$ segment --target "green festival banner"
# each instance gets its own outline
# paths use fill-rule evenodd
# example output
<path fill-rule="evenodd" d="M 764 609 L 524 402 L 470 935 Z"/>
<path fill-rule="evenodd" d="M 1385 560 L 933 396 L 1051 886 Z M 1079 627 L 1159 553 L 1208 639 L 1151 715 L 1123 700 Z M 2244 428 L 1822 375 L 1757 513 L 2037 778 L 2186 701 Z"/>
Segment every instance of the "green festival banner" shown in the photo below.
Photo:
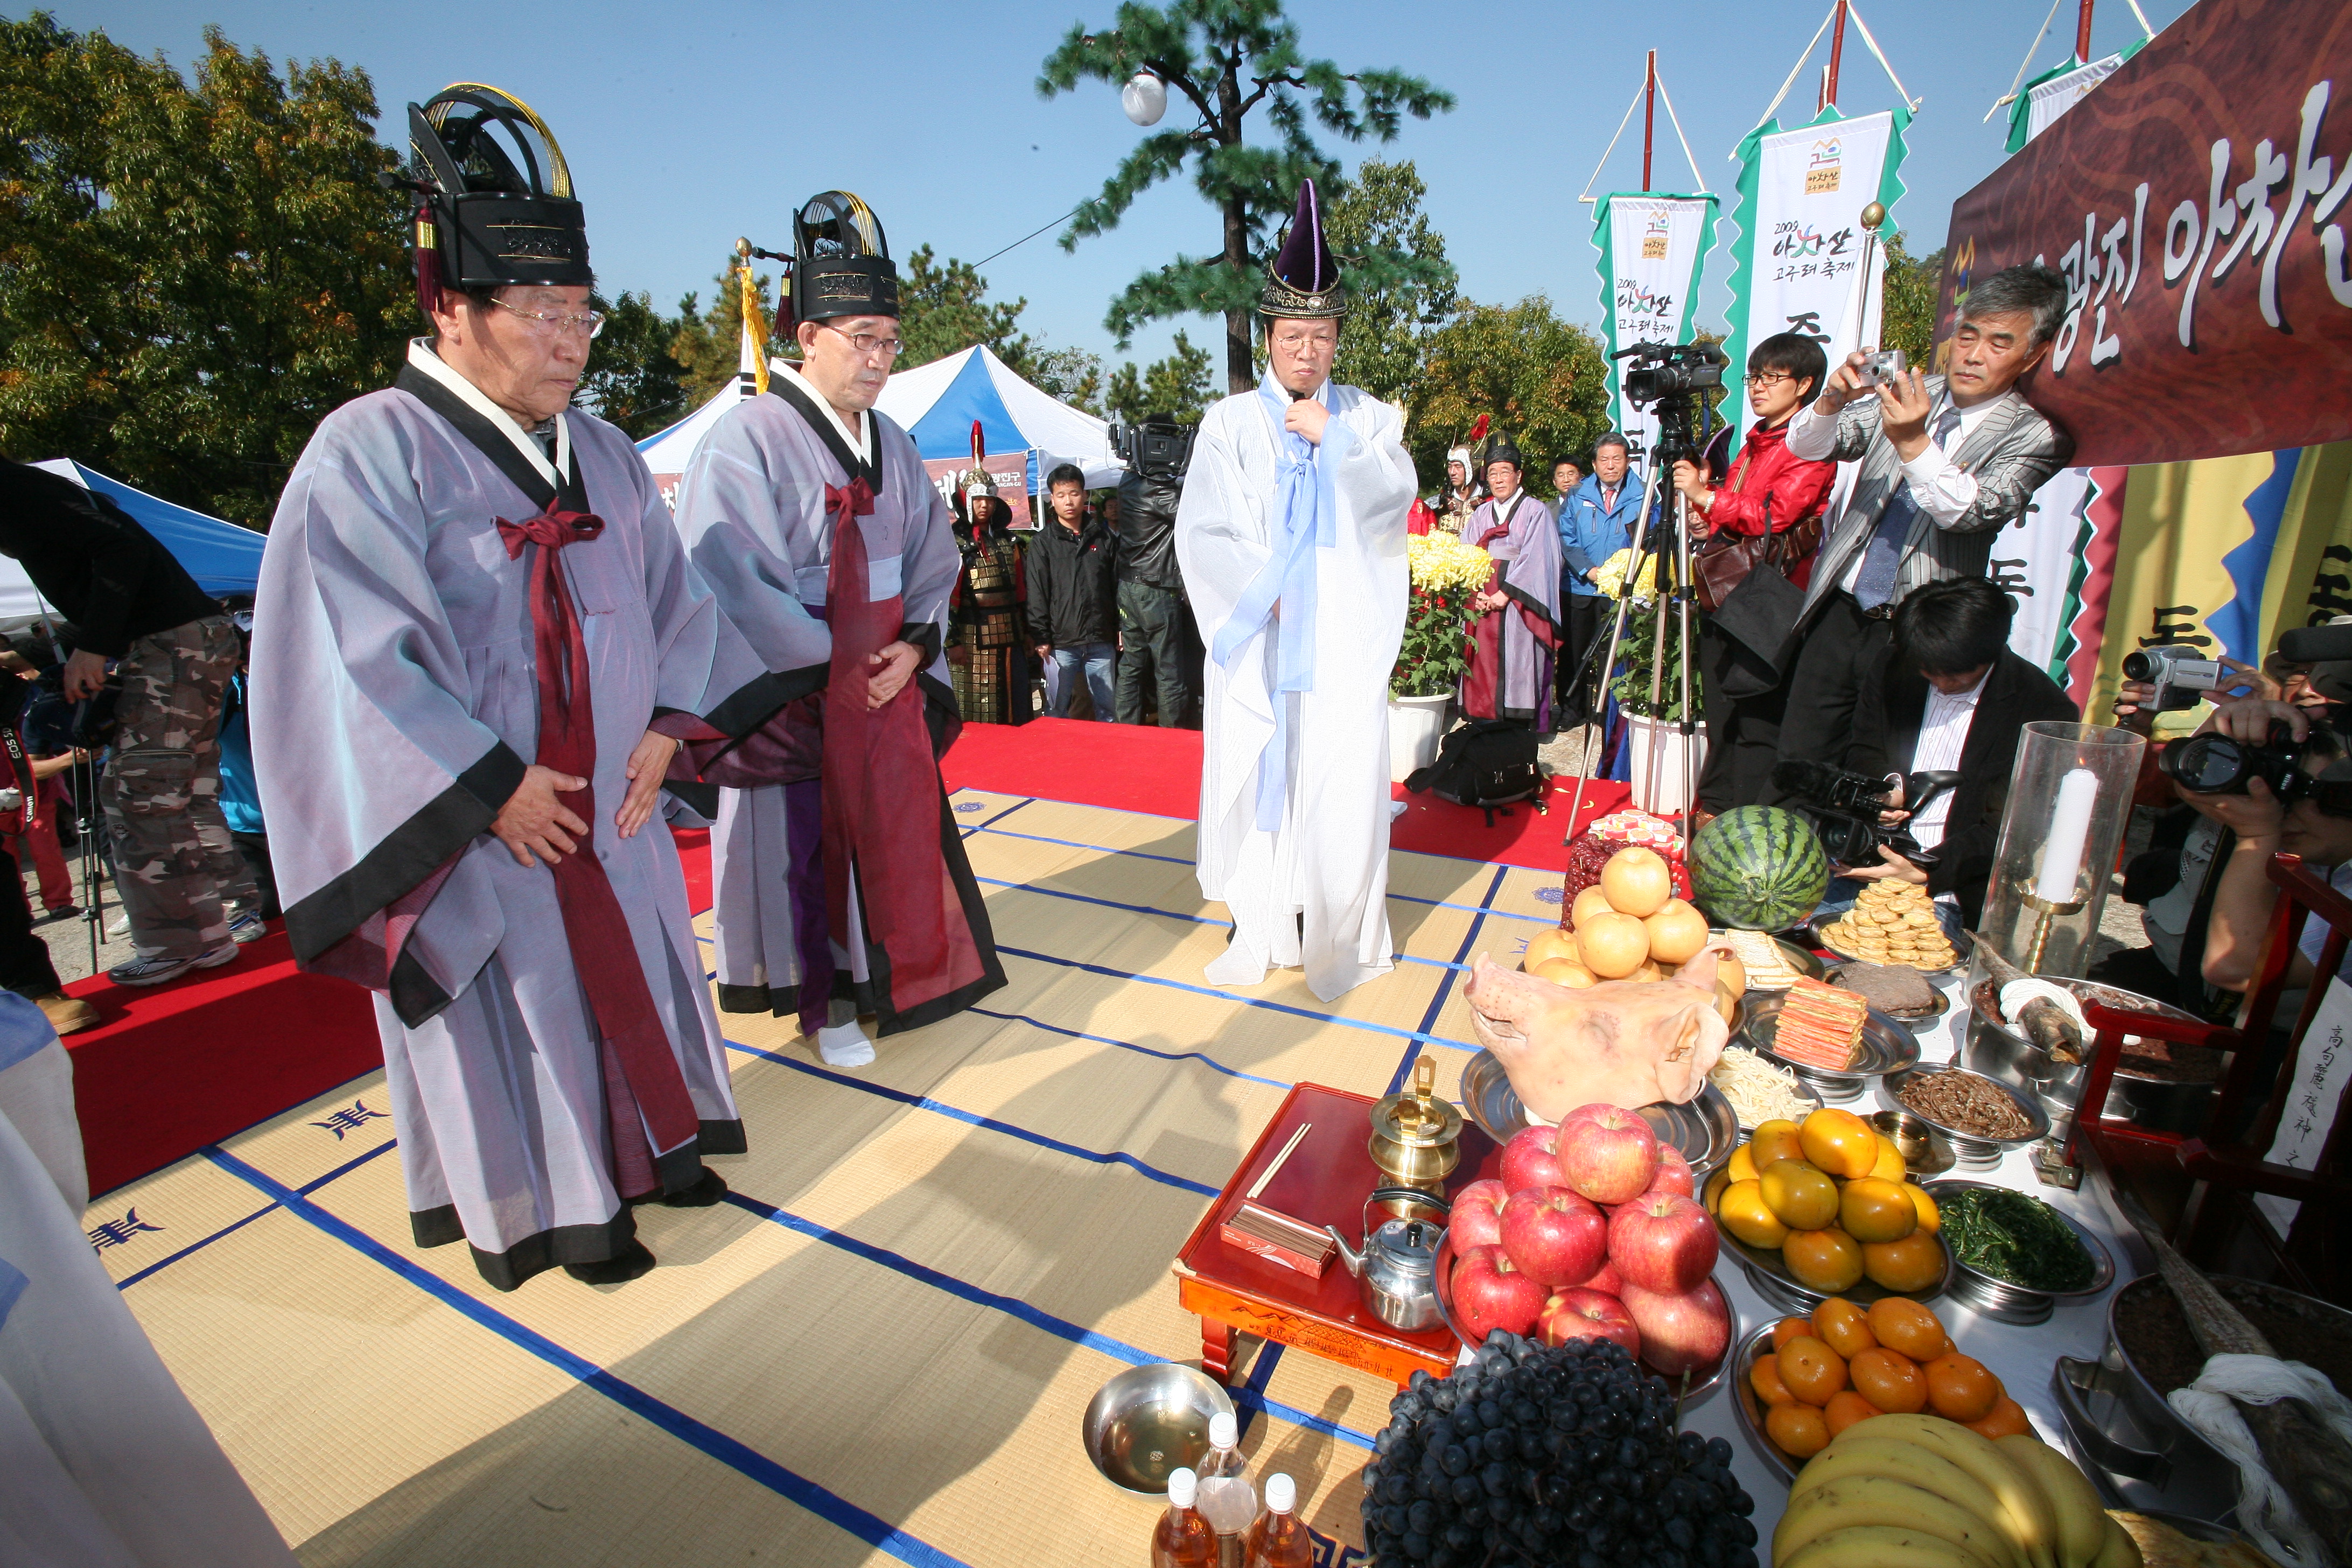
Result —
<path fill-rule="evenodd" d="M 1693 303 L 1702 279 L 1704 257 L 1712 246 L 1717 199 L 1713 195 L 1685 195 L 1642 193 L 1614 193 L 1601 198 L 1597 210 L 1595 234 L 1602 315 L 1610 354 L 1641 342 L 1679 343 L 1687 341 L 1693 329 Z M 1656 437 L 1653 415 L 1627 407 L 1622 395 L 1623 362 L 1609 362 L 1607 384 L 1611 426 L 1630 436 L 1646 455 Z"/>

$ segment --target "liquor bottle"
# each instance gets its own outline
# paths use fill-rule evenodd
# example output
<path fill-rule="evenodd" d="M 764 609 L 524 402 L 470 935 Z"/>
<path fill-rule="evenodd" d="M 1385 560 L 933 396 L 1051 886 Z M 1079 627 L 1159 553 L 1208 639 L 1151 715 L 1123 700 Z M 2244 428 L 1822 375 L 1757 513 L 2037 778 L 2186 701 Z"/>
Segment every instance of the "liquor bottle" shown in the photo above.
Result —
<path fill-rule="evenodd" d="M 1245 1474 L 1245 1462 L 1238 1451 L 1238 1425 L 1233 1414 L 1220 1413 L 1212 1416 L 1210 1426 L 1211 1451 L 1198 1466 L 1198 1509 L 1218 1536 L 1221 1568 L 1243 1568 L 1247 1532 L 1258 1513 L 1257 1493 Z"/>
<path fill-rule="evenodd" d="M 1151 1549 L 1151 1568 L 1215 1568 L 1218 1549 L 1216 1534 L 1194 1507 L 1197 1496 L 1197 1477 L 1192 1469 L 1181 1468 L 1171 1473 L 1168 1489 L 1169 1507 L 1155 1528 Z"/>
<path fill-rule="evenodd" d="M 1296 1489 L 1292 1477 L 1277 1472 L 1266 1478 L 1265 1492 L 1265 1511 L 1249 1531 L 1244 1568 L 1312 1568 L 1315 1550 L 1307 1525 L 1295 1515 Z"/>

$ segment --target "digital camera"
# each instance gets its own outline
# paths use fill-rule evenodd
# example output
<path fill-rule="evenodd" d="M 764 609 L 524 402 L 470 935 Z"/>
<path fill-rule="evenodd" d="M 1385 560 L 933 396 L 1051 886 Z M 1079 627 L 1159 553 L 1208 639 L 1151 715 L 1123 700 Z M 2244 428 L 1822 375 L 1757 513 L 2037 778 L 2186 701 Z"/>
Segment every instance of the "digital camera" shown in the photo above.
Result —
<path fill-rule="evenodd" d="M 1790 796 L 1789 806 L 1814 826 L 1829 860 L 1842 868 L 1879 865 L 1881 845 L 1919 866 L 1934 865 L 1937 856 L 1921 848 L 1905 824 L 1886 825 L 1877 820 L 1881 812 L 1889 809 L 1890 784 L 1829 764 L 1804 761 L 1778 763 L 1772 771 L 1772 784 Z M 1914 773 L 1905 777 L 1903 807 L 1911 821 L 1938 795 L 1962 781 L 1958 772 L 1936 770 Z"/>
<path fill-rule="evenodd" d="M 2156 689 L 2147 707 L 2155 711 L 2178 710 L 2194 707 L 2207 693 L 2222 685 L 2227 674 L 2219 660 L 2203 658 L 2191 647 L 2175 645 L 2161 645 L 2136 650 L 2124 656 L 2121 667 L 2126 679 L 2151 683 Z"/>
<path fill-rule="evenodd" d="M 1856 382 L 1864 388 L 1896 383 L 1906 374 L 1908 368 L 1906 356 L 1901 349 L 1885 349 L 1868 354 L 1855 372 Z"/>

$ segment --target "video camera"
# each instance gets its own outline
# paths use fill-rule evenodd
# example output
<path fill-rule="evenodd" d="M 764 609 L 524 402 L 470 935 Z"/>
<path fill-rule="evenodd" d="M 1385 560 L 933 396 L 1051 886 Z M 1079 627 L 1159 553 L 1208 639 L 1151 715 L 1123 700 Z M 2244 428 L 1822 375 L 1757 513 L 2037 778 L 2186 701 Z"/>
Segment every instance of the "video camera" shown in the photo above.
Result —
<path fill-rule="evenodd" d="M 2122 660 L 2122 674 L 2129 679 L 2152 683 L 2154 697 L 2143 706 L 2153 711 L 2176 710 L 2195 707 L 2207 693 L 2221 687 L 2230 676 L 2219 660 L 2200 658 L 2191 647 L 2162 644 L 2127 653 Z"/>
<path fill-rule="evenodd" d="M 1922 867 L 1934 865 L 1937 855 L 1921 847 L 1905 826 L 1881 824 L 1878 814 L 1888 809 L 1889 784 L 1824 763 L 1794 759 L 1776 764 L 1771 774 L 1774 787 L 1793 797 L 1790 806 L 1815 826 L 1829 859 L 1842 868 L 1880 865 L 1879 847 L 1883 846 Z M 1909 773 L 1903 781 L 1903 807 L 1913 819 L 1940 794 L 1957 786 L 1963 775 L 1947 769 Z"/>
<path fill-rule="evenodd" d="M 1174 483 L 1182 481 L 1188 468 L 1197 426 L 1179 423 L 1171 416 L 1154 416 L 1135 426 L 1113 423 L 1108 435 L 1113 452 L 1133 471 L 1150 479 Z"/>
<path fill-rule="evenodd" d="M 1707 431 L 1701 428 L 1710 412 L 1703 394 L 1722 387 L 1727 357 L 1714 342 L 1696 342 L 1688 344 L 1639 343 L 1616 353 L 1612 358 L 1633 360 L 1622 381 L 1625 398 L 1639 408 L 1654 406 L 1660 432 L 1653 458 L 1661 471 L 1677 460 L 1701 461 Z"/>

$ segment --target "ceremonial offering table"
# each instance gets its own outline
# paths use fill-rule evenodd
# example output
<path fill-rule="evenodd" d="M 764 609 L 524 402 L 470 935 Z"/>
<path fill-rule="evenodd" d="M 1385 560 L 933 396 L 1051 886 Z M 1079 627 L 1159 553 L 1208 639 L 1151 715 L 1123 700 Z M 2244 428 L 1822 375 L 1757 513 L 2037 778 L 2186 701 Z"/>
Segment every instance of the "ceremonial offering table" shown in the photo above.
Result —
<path fill-rule="evenodd" d="M 1444 1326 L 1409 1334 L 1380 1322 L 1365 1306 L 1358 1280 L 1336 1256 L 1319 1279 L 1290 1269 L 1222 1240 L 1220 1230 L 1265 1169 L 1274 1165 L 1302 1124 L 1312 1127 L 1255 1201 L 1314 1226 L 1331 1225 L 1354 1246 L 1360 1241 L 1365 1202 L 1383 1179 L 1367 1150 L 1373 1098 L 1303 1082 L 1294 1087 L 1179 1253 L 1174 1267 L 1181 1306 L 1202 1319 L 1202 1369 L 1221 1382 L 1229 1380 L 1236 1335 L 1245 1331 L 1405 1385 L 1415 1369 L 1443 1377 L 1455 1363 L 1461 1344 Z M 1495 1172 L 1500 1152 L 1485 1134 L 1466 1123 L 1461 1132 L 1459 1163 L 1445 1183 L 1448 1194 Z"/>

